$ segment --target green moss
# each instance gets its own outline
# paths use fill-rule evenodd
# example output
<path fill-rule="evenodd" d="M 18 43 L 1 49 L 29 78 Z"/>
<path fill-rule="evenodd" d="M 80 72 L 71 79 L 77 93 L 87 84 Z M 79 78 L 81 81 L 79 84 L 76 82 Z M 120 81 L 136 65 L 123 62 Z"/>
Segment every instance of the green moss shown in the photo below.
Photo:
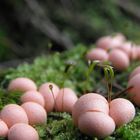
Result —
<path fill-rule="evenodd" d="M 106 93 L 106 88 L 104 83 L 102 70 L 97 67 L 95 72 L 91 73 L 88 84 L 86 81 L 86 73 L 88 69 L 88 65 L 85 59 L 85 55 L 87 51 L 87 46 L 79 45 L 72 50 L 66 52 L 60 53 L 57 52 L 48 56 L 43 56 L 36 58 L 32 64 L 28 64 L 26 63 L 22 64 L 15 69 L 11 69 L 6 73 L 4 77 L 1 81 L 0 100 L 0 110 L 5 105 L 9 103 L 16 103 L 20 104 L 19 97 L 19 93 L 13 93 L 9 94 L 4 87 L 7 87 L 9 81 L 17 77 L 22 76 L 28 77 L 32 79 L 36 82 L 38 86 L 47 81 L 51 81 L 59 85 L 60 87 L 65 86 L 73 88 L 80 97 L 85 91 L 96 91 L 97 89 L 102 93 Z M 48 120 L 46 124 L 34 127 L 39 131 L 40 140 L 46 140 L 44 139 L 53 140 L 97 140 L 97 138 L 87 136 L 83 134 L 73 125 L 71 115 L 66 113 L 59 113 L 53 112 L 48 115 Z M 119 128 L 110 136 L 104 139 L 107 140 L 136 140 L 140 139 L 140 112 L 137 108 L 137 114 L 134 120 L 130 123 Z M 115 71 L 115 78 L 114 82 L 117 82 L 120 86 L 125 87 L 127 86 L 128 77 L 130 73 L 136 66 L 140 64 L 140 62 L 135 62 L 125 71 L 120 73 Z M 65 69 L 70 62 L 72 62 L 72 66 L 66 74 Z M 113 89 L 113 94 L 119 89 Z"/>

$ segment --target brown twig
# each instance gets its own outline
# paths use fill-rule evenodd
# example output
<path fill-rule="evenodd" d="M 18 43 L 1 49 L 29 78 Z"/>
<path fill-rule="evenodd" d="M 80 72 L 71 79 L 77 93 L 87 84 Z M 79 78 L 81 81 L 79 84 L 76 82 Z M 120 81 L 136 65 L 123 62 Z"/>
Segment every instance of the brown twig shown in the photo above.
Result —
<path fill-rule="evenodd" d="M 133 88 L 133 86 L 129 86 L 131 87 L 126 88 L 121 91 L 117 93 L 112 96 L 112 99 L 116 98 L 125 93 L 131 89 Z"/>

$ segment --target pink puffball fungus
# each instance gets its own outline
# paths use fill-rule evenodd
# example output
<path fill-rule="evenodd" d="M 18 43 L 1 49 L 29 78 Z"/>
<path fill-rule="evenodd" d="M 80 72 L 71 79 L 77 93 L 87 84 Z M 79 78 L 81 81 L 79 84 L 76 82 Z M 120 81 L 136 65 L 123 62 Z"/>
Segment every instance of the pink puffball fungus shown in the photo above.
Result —
<path fill-rule="evenodd" d="M 94 48 L 92 49 L 88 52 L 86 57 L 88 58 L 86 59 L 93 60 L 97 60 L 104 61 L 108 60 L 108 54 L 104 49 L 98 48 Z"/>
<path fill-rule="evenodd" d="M 116 37 L 112 37 L 112 39 L 109 46 L 109 49 L 114 49 L 120 46 L 123 42 L 119 39 Z"/>
<path fill-rule="evenodd" d="M 7 137 L 8 131 L 8 127 L 6 123 L 4 121 L 0 120 L 0 137 Z"/>
<path fill-rule="evenodd" d="M 77 126 L 79 117 L 84 113 L 88 111 L 97 111 L 102 112 L 106 114 L 110 113 L 109 112 L 109 108 L 107 100 L 102 96 L 98 94 L 94 93 L 90 93 L 86 94 L 80 97 L 77 101 L 73 107 L 72 112 L 72 117 L 75 125 Z"/>
<path fill-rule="evenodd" d="M 126 38 L 122 33 L 118 33 L 114 36 L 112 37 L 122 42 L 123 42 L 127 39 Z"/>
<path fill-rule="evenodd" d="M 19 124 L 16 124 L 10 128 L 9 132 L 8 133 L 8 140 L 39 140 L 39 136 L 37 131 L 31 126 L 27 124 L 21 123 L 17 123 Z"/>
<path fill-rule="evenodd" d="M 116 125 L 119 126 L 123 125 L 124 124 L 128 123 L 133 120 L 133 119 L 135 115 L 135 108 L 134 106 L 129 100 L 121 98 L 119 98 L 112 100 L 110 103 L 110 109 L 109 114 L 113 119 L 114 120 Z"/>
<path fill-rule="evenodd" d="M 48 82 L 49 83 L 46 83 L 42 84 L 39 88 L 39 92 L 41 93 L 44 98 L 45 102 L 45 108 L 47 111 L 48 112 L 54 111 L 53 110 L 55 106 L 55 101 L 57 94 L 58 96 L 59 88 L 56 84 Z M 52 88 L 52 92 L 51 89 L 50 88 Z"/>
<path fill-rule="evenodd" d="M 28 118 L 26 113 L 23 108 L 18 105 L 14 104 L 10 104 L 6 105 L 1 111 L 1 115 L 0 113 L 1 116 L 1 119 L 6 123 L 9 128 L 12 126 L 17 123 L 24 123 L 28 124 Z"/>
<path fill-rule="evenodd" d="M 35 83 L 33 83 L 35 82 L 30 79 L 25 77 L 18 77 L 20 78 L 13 79 L 10 83 L 8 87 L 8 90 L 11 91 L 16 91 L 25 92 L 29 90 L 37 90 L 37 87 Z"/>
<path fill-rule="evenodd" d="M 25 92 L 21 97 L 20 99 L 22 103 L 29 102 L 31 102 L 29 101 L 37 103 L 44 107 L 45 106 L 45 102 L 43 96 L 38 92 L 34 90 L 30 90 L 30 91 Z"/>
<path fill-rule="evenodd" d="M 140 60 L 140 46 L 137 46 L 136 49 L 137 55 L 137 59 Z"/>
<path fill-rule="evenodd" d="M 99 38 L 96 43 L 96 46 L 99 48 L 101 48 L 105 50 L 109 50 L 110 48 L 110 43 L 112 40 L 111 36 L 106 36 Z"/>
<path fill-rule="evenodd" d="M 115 123 L 113 119 L 108 115 L 103 113 L 104 112 L 86 112 L 80 116 L 78 122 L 78 126 L 81 132 L 85 133 L 86 134 L 91 136 L 95 136 L 99 138 L 103 138 L 110 135 L 114 132 L 115 128 Z"/>
<path fill-rule="evenodd" d="M 64 88 L 60 89 L 60 90 L 56 98 L 56 110 L 60 112 L 67 112 L 72 113 L 72 110 L 73 106 L 77 100 L 78 98 L 73 90 L 69 88 Z"/>
<path fill-rule="evenodd" d="M 132 44 L 131 42 L 126 42 L 122 43 L 120 46 L 116 47 L 126 53 L 129 58 L 131 58 Z"/>
<path fill-rule="evenodd" d="M 122 70 L 126 69 L 129 65 L 129 59 L 127 55 L 122 51 L 118 49 L 114 49 L 110 51 L 109 56 L 109 60 L 112 64 L 113 67 L 118 70 Z"/>
<path fill-rule="evenodd" d="M 128 82 L 128 87 L 132 87 L 132 88 L 128 90 L 128 94 L 130 98 L 136 105 L 140 107 L 140 74 L 137 74 L 131 78 Z"/>
<path fill-rule="evenodd" d="M 130 79 L 135 76 L 135 75 L 140 74 L 140 66 L 139 66 L 135 68 L 131 73 L 129 77 L 129 79 Z"/>
<path fill-rule="evenodd" d="M 131 54 L 130 59 L 133 60 L 137 60 L 138 58 L 138 52 L 137 47 L 133 45 L 131 49 Z"/>
<path fill-rule="evenodd" d="M 47 114 L 44 108 L 40 105 L 34 102 L 27 102 L 21 105 L 21 106 L 25 111 L 27 114 L 29 120 L 29 124 L 33 125 L 38 124 L 42 124 L 46 123 L 47 119 Z"/>

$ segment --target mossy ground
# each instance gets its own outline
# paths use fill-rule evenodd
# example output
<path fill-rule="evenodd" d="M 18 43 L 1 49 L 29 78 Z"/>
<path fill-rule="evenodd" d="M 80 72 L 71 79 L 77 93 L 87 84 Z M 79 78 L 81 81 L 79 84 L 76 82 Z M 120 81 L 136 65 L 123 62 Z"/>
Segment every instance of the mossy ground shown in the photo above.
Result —
<path fill-rule="evenodd" d="M 15 69 L 10 69 L 3 74 L 0 75 L 1 79 L 0 90 L 0 110 L 5 105 L 9 103 L 16 103 L 20 104 L 19 98 L 21 93 L 11 93 L 11 94 L 6 91 L 6 88 L 10 80 L 19 77 L 24 76 L 30 78 L 34 80 L 38 86 L 45 82 L 53 82 L 57 84 L 61 87 L 68 87 L 72 88 L 76 92 L 79 97 L 86 92 L 90 92 L 97 91 L 101 94 L 105 94 L 107 92 L 103 72 L 100 68 L 96 68 L 91 74 L 87 83 L 86 78 L 86 73 L 88 69 L 88 64 L 85 58 L 85 53 L 86 55 L 87 50 L 86 46 L 80 45 L 71 50 L 61 53 L 57 52 L 53 54 L 36 58 L 32 64 L 28 64 L 26 63 L 22 64 Z M 93 140 L 97 138 L 87 136 L 83 134 L 73 125 L 71 115 L 66 113 L 51 112 L 53 113 L 48 114 L 48 120 L 46 124 L 34 127 L 38 130 L 40 136 L 40 140 Z M 140 112 L 137 107 L 137 113 L 135 119 L 130 123 L 119 128 L 110 136 L 104 139 L 107 140 L 140 140 Z M 129 68 L 123 72 L 119 72 L 115 71 L 115 76 L 113 88 L 113 94 L 120 91 L 120 87 L 123 88 L 127 87 L 128 77 L 130 73 L 136 66 L 140 64 L 140 62 L 133 62 Z M 71 67 L 66 74 L 65 70 L 67 66 L 72 63 Z M 93 47 L 95 46 L 90 46 Z"/>

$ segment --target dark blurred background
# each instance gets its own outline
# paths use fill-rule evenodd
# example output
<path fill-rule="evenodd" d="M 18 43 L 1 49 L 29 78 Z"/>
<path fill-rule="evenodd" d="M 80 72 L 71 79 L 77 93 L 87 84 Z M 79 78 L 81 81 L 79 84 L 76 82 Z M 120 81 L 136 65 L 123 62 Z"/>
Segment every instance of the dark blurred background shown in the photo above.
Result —
<path fill-rule="evenodd" d="M 140 0 L 0 0 L 0 62 L 1 60 L 0 66 L 6 67 L 10 65 L 16 65 L 20 63 L 24 60 L 30 60 L 39 55 L 45 53 L 52 51 L 61 51 L 65 50 L 70 49 L 80 42 L 87 45 L 92 44 L 101 36 L 112 34 L 116 32 L 121 32 L 129 39 L 136 43 L 140 43 Z"/>

